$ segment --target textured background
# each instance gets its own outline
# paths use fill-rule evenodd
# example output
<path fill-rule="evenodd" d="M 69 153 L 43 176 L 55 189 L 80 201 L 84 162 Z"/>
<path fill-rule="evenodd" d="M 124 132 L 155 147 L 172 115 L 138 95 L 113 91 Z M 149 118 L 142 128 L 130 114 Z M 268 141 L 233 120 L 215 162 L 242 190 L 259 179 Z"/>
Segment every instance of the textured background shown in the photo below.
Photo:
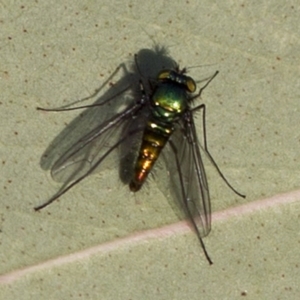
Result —
<path fill-rule="evenodd" d="M 299 8 L 288 1 L 227 1 L 222 4 L 217 1 L 140 1 L 65 1 L 62 5 L 43 1 L 2 1 L 0 8 L 1 41 L 0 46 L 0 146 L 1 168 L 0 189 L 0 299 L 280 299 L 298 299 L 299 291 L 300 164 L 299 137 L 300 37 Z M 120 63 L 132 63 L 133 54 L 144 48 L 153 48 L 155 44 L 166 46 L 174 59 L 182 66 L 193 67 L 189 73 L 197 81 L 209 76 L 217 69 L 221 72 L 203 94 L 202 99 L 207 105 L 207 129 L 210 152 L 230 182 L 248 197 L 242 200 L 230 191 L 210 164 L 206 163 L 214 214 L 211 234 L 204 240 L 215 265 L 209 266 L 194 234 L 185 222 L 180 222 L 163 193 L 152 180 L 136 195 L 131 195 L 127 187 L 118 183 L 118 171 L 114 169 L 107 170 L 90 177 L 45 210 L 34 212 L 33 207 L 42 203 L 61 187 L 52 180 L 50 174 L 41 169 L 39 162 L 44 150 L 80 112 L 48 113 L 36 111 L 35 106 L 58 107 L 89 95 L 105 81 Z"/>

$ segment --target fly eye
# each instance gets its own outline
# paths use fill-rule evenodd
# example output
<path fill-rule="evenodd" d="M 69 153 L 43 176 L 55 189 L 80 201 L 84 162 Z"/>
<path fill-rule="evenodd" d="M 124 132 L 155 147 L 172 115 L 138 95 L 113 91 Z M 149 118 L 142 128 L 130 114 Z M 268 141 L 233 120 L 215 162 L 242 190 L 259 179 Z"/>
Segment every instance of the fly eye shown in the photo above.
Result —
<path fill-rule="evenodd" d="M 159 72 L 158 77 L 157 75 L 158 80 L 168 79 L 170 76 L 170 70 L 163 70 Z"/>
<path fill-rule="evenodd" d="M 192 93 L 195 92 L 196 88 L 196 84 L 194 80 L 192 78 L 188 77 L 187 78 L 186 83 L 186 87 L 188 91 Z"/>

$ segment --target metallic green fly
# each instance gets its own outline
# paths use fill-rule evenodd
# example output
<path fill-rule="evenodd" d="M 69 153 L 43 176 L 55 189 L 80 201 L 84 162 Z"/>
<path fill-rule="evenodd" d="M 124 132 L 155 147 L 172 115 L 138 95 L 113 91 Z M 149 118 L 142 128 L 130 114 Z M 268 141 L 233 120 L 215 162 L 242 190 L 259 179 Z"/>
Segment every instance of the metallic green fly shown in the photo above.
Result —
<path fill-rule="evenodd" d="M 129 187 L 131 191 L 136 192 L 142 187 L 149 174 L 156 165 L 156 160 L 163 156 L 168 170 L 173 191 L 178 199 L 186 215 L 191 221 L 208 261 L 212 263 L 201 238 L 209 234 L 211 227 L 211 209 L 208 185 L 202 160 L 193 114 L 202 110 L 203 122 L 203 133 L 204 145 L 203 149 L 227 185 L 238 195 L 244 197 L 231 186 L 223 175 L 207 149 L 205 126 L 205 104 L 193 106 L 195 100 L 201 96 L 203 91 L 217 75 L 217 70 L 196 93 L 196 82 L 190 77 L 186 75 L 186 69 L 179 69 L 178 65 L 172 60 L 173 66 L 159 71 L 155 78 L 144 75 L 136 54 L 135 59 L 136 73 L 139 77 L 138 90 L 140 95 L 132 97 L 132 101 L 121 111 L 105 118 L 102 122 L 81 138 L 64 153 L 53 165 L 51 171 L 52 177 L 57 181 L 66 183 L 61 190 L 45 203 L 34 209 L 39 210 L 47 206 L 65 193 L 97 169 L 102 166 L 104 161 L 117 149 L 121 150 L 120 158 L 121 160 L 134 153 L 134 165 L 126 171 L 129 175 Z M 96 107 L 106 105 L 121 97 L 126 88 L 117 94 L 96 104 L 74 108 L 52 109 L 37 108 L 46 111 L 63 111 L 75 109 Z M 133 145 L 132 141 L 139 141 L 132 152 L 127 145 Z"/>

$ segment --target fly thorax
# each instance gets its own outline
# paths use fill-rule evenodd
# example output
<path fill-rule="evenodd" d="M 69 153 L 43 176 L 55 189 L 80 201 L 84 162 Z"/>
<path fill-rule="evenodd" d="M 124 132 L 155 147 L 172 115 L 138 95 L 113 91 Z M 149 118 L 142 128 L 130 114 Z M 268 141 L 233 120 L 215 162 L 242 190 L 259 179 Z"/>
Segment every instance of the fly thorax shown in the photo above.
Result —
<path fill-rule="evenodd" d="M 177 120 L 183 113 L 187 108 L 188 104 L 187 103 L 187 98 L 186 91 L 179 86 L 175 84 L 169 83 L 164 83 L 158 87 L 151 98 L 151 112 L 153 117 L 165 122 L 173 122 Z"/>

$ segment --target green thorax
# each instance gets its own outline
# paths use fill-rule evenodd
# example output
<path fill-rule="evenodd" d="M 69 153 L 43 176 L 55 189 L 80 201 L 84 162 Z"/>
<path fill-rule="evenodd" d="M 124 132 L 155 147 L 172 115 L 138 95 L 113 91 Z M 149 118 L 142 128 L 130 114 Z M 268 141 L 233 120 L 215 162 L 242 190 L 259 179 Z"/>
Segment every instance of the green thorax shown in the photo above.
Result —
<path fill-rule="evenodd" d="M 151 99 L 152 115 L 153 119 L 157 118 L 157 121 L 164 122 L 168 123 L 173 122 L 185 112 L 188 106 L 187 99 L 187 94 L 186 90 L 176 83 L 168 82 L 167 84 L 166 82 L 159 85 L 154 92 Z"/>

